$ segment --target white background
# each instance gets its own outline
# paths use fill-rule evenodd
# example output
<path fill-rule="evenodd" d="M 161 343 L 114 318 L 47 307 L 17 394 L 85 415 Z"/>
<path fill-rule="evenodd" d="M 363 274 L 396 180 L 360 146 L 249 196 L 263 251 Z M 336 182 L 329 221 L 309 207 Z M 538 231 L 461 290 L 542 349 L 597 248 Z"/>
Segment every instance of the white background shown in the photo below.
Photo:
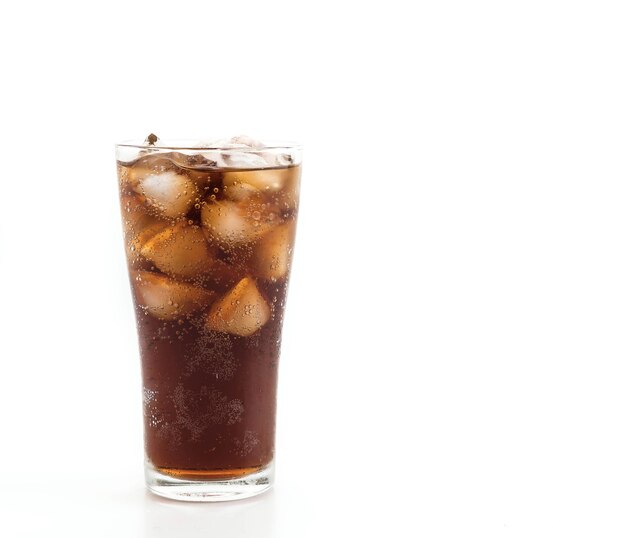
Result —
<path fill-rule="evenodd" d="M 626 20 L 622 2 L 572 0 L 384 2 L 58 2 L 14 2 L 0 8 L 1 87 L 0 337 L 0 533 L 4 536 L 176 537 L 463 536 L 492 537 L 623 536 L 626 531 L 626 258 L 625 254 Z M 298 243 L 287 314 L 280 378 L 276 486 L 273 492 L 253 500 L 209 506 L 161 501 L 143 492 L 139 359 L 123 253 L 112 144 L 153 131 L 165 138 L 226 136 L 243 133 L 262 138 L 296 139 L 306 146 Z"/>

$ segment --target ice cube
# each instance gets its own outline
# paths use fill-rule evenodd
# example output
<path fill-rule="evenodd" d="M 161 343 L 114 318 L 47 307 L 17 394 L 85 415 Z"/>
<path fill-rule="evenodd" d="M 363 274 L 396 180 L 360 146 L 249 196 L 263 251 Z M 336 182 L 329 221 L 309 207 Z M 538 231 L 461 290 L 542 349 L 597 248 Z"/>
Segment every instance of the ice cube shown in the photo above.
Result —
<path fill-rule="evenodd" d="M 260 170 L 231 170 L 223 172 L 223 184 L 224 196 L 231 200 L 240 201 L 248 199 L 260 193 L 265 192 L 277 197 L 282 207 L 289 209 L 296 209 L 299 197 L 300 167 L 286 167 L 284 168 L 268 168 Z"/>
<path fill-rule="evenodd" d="M 262 155 L 256 152 L 252 152 L 245 149 L 233 149 L 229 150 L 226 150 L 221 153 L 224 162 L 224 166 L 228 168 L 239 168 L 243 169 L 252 168 L 265 168 L 269 166 L 269 164 Z"/>
<path fill-rule="evenodd" d="M 214 161 L 218 167 L 230 169 L 247 169 L 266 168 L 272 165 L 258 152 L 250 150 L 244 145 L 239 148 L 235 148 L 216 150 L 208 150 L 203 152 L 204 158 Z"/>
<path fill-rule="evenodd" d="M 123 195 L 121 201 L 125 240 L 126 253 L 128 261 L 132 267 L 138 267 L 142 265 L 143 260 L 140 255 L 141 249 L 147 240 L 167 226 L 167 222 L 151 215 L 147 211 L 144 205 L 138 200 L 136 195 Z"/>
<path fill-rule="evenodd" d="M 146 208 L 138 198 L 136 194 L 123 194 L 121 197 L 121 201 L 122 215 L 125 231 L 135 233 L 139 231 L 159 220 L 155 217 L 149 214 Z"/>
<path fill-rule="evenodd" d="M 172 170 L 191 179 L 195 185 L 198 192 L 202 192 L 211 183 L 211 172 L 213 174 L 216 162 L 206 159 L 201 153 L 185 153 L 181 151 L 165 153 L 161 157 L 169 159 L 172 163 L 176 165 Z"/>
<path fill-rule="evenodd" d="M 133 275 L 133 286 L 137 303 L 140 307 L 158 319 L 171 320 L 194 312 L 210 304 L 214 298 L 215 293 L 211 291 L 184 283 L 177 282 L 165 276 L 145 271 L 135 271 Z"/>
<path fill-rule="evenodd" d="M 255 274 L 261 278 L 267 280 L 275 281 L 284 278 L 287 274 L 289 269 L 293 247 L 295 232 L 295 224 L 293 220 L 276 227 L 265 235 L 254 248 L 254 253 L 252 257 L 252 263 L 255 269 Z"/>
<path fill-rule="evenodd" d="M 281 166 L 289 166 L 293 164 L 294 162 L 294 156 L 289 153 L 283 153 L 281 154 L 276 154 L 274 158 L 275 160 L 276 165 Z"/>
<path fill-rule="evenodd" d="M 209 329 L 239 336 L 250 336 L 256 332 L 270 319 L 271 309 L 259 291 L 254 281 L 248 277 L 244 277 L 235 287 L 230 290 L 220 299 L 214 303 L 209 312 L 206 324 Z"/>
<path fill-rule="evenodd" d="M 207 232 L 208 236 L 223 248 L 237 247 L 255 241 L 270 229 L 273 215 L 261 210 L 260 204 L 258 209 L 254 206 L 227 200 L 206 203 L 203 207 L 201 213 L 201 221 Z"/>
<path fill-rule="evenodd" d="M 281 206 L 291 210 L 297 209 L 298 205 L 300 190 L 300 183 L 301 167 L 291 167 L 286 169 L 284 183 L 280 191 L 277 195 L 280 200 Z"/>
<path fill-rule="evenodd" d="M 192 180 L 188 177 L 172 171 L 166 171 L 159 173 L 151 173 L 144 176 L 139 179 L 135 190 L 139 193 L 146 197 L 149 204 L 156 209 L 159 214 L 165 217 L 175 218 L 185 215 L 193 205 L 195 200 L 198 196 L 198 191 L 196 186 Z"/>
<path fill-rule="evenodd" d="M 117 162 L 125 166 L 130 166 L 139 159 L 147 154 L 147 151 L 134 146 L 129 146 L 117 145 Z"/>
<path fill-rule="evenodd" d="M 164 230 L 169 225 L 164 221 L 157 221 L 139 230 L 130 237 L 128 243 L 133 259 L 143 255 L 142 251 L 146 243 L 152 238 Z"/>
<path fill-rule="evenodd" d="M 153 262 L 156 267 L 166 274 L 183 278 L 192 278 L 207 273 L 214 262 L 214 253 L 210 252 L 206 239 L 200 227 L 182 221 L 161 231 L 146 241 L 141 250 L 141 255 Z"/>
<path fill-rule="evenodd" d="M 226 185 L 223 182 L 223 192 L 226 199 L 237 201 L 243 201 L 259 194 L 260 190 L 247 183 L 240 181 L 234 177 L 229 177 L 229 173 L 225 173 L 223 177 L 228 178 Z"/>
<path fill-rule="evenodd" d="M 246 135 L 239 135 L 231 138 L 229 143 L 233 144 L 246 146 L 252 148 L 260 148 L 264 146 L 264 144 L 257 140 L 250 137 Z"/>
<path fill-rule="evenodd" d="M 288 166 L 292 164 L 294 160 L 292 155 L 288 153 L 279 153 L 274 149 L 268 148 L 261 142 L 246 135 L 240 135 L 230 139 L 231 146 L 236 146 L 243 145 L 249 148 L 252 148 L 259 151 L 250 152 L 254 157 L 255 168 L 277 167 Z M 247 166 L 237 166 L 234 162 L 231 167 L 244 168 Z"/>
<path fill-rule="evenodd" d="M 281 190 L 289 178 L 292 169 L 288 168 L 268 168 L 261 170 L 237 170 L 223 172 L 223 183 L 226 194 L 230 187 L 244 184 L 260 192 L 269 192 L 273 193 Z"/>
<path fill-rule="evenodd" d="M 179 167 L 187 169 L 206 168 L 215 166 L 215 162 L 204 157 L 201 153 L 195 152 L 174 151 L 174 152 L 163 154 L 163 156 L 169 159 Z"/>
<path fill-rule="evenodd" d="M 208 159 L 215 161 L 219 167 L 224 168 L 249 169 L 250 168 L 266 168 L 275 164 L 275 159 L 266 159 L 262 149 L 264 145 L 260 142 L 245 135 L 241 135 L 226 139 L 216 140 L 207 144 L 207 147 L 216 148 L 220 150 L 208 150 L 202 154 Z"/>
<path fill-rule="evenodd" d="M 143 156 L 133 163 L 128 165 L 126 177 L 127 183 L 135 190 L 141 180 L 147 176 L 155 174 L 160 174 L 164 172 L 176 171 L 176 167 L 172 161 L 161 154 L 157 155 L 148 155 Z"/>

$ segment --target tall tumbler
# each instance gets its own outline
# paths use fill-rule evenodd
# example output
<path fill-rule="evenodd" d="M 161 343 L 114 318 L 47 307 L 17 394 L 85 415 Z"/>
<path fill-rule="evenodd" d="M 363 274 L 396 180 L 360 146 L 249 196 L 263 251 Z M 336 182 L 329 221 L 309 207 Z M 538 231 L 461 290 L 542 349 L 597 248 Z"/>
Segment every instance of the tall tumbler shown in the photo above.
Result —
<path fill-rule="evenodd" d="M 207 145 L 191 141 L 159 144 L 152 134 L 144 143 L 117 144 L 117 166 L 126 253 L 136 317 L 142 367 L 146 482 L 151 491 L 164 497 L 194 501 L 226 500 L 254 496 L 272 486 L 273 476 L 277 375 L 283 318 L 296 228 L 302 149 L 296 145 L 263 145 L 245 136 Z"/>

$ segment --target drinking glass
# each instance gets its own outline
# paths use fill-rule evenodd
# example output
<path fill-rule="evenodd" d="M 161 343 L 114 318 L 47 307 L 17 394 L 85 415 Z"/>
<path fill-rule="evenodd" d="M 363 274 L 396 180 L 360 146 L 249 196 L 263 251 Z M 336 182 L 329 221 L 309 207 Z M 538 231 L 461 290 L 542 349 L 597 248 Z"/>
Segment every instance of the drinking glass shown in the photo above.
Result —
<path fill-rule="evenodd" d="M 170 498 L 194 501 L 227 500 L 252 496 L 267 490 L 273 482 L 277 373 L 284 311 L 296 230 L 302 150 L 295 144 L 260 144 L 243 137 L 225 143 L 203 144 L 196 141 L 156 142 L 155 136 L 143 143 L 125 142 L 117 145 L 117 167 L 126 253 L 137 326 L 142 369 L 146 484 L 153 493 Z"/>

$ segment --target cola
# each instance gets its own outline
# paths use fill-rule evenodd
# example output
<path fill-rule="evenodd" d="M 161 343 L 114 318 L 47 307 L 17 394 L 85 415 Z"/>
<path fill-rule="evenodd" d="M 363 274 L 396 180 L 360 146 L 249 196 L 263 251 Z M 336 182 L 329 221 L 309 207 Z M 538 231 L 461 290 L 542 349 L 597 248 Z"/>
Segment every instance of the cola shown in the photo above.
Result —
<path fill-rule="evenodd" d="M 271 485 L 274 450 L 277 374 L 284 311 L 295 236 L 301 167 L 298 147 L 268 147 L 243 136 L 224 143 L 197 148 L 155 145 L 156 138 L 143 144 L 118 146 L 117 164 L 126 253 L 136 316 L 143 378 L 144 434 L 148 487 L 160 495 L 201 499 L 252 495 Z"/>

